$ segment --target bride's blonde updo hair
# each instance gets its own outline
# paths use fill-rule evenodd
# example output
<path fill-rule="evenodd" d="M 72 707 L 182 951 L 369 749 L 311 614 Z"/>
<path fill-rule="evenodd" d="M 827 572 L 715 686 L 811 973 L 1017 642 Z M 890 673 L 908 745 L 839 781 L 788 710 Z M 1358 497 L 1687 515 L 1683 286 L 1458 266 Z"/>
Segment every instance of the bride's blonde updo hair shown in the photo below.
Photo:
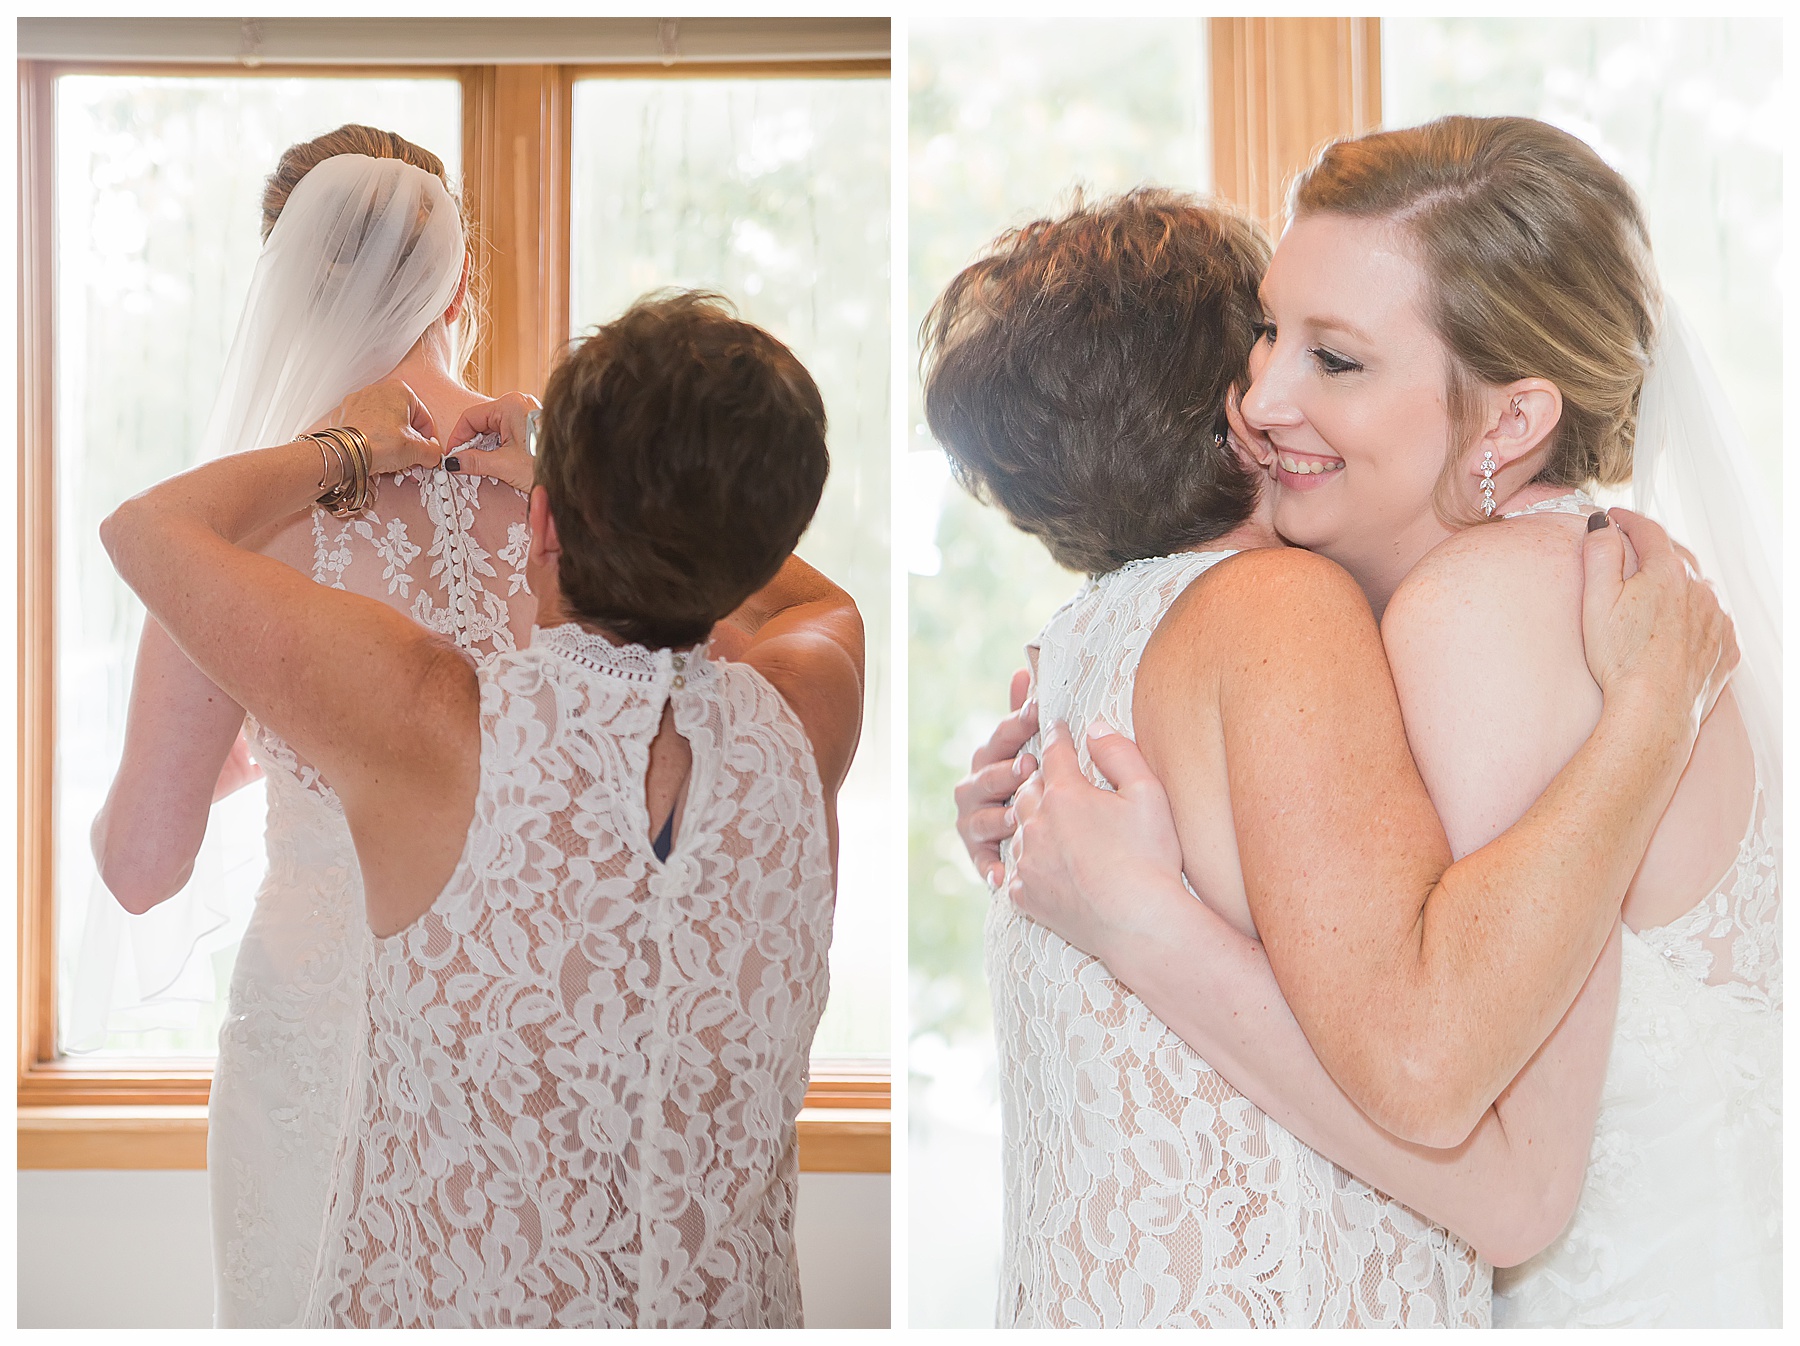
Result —
<path fill-rule="evenodd" d="M 1578 137 L 1529 118 L 1450 116 L 1419 126 L 1335 142 L 1294 184 L 1288 205 L 1291 219 L 1324 213 L 1393 221 L 1406 229 L 1428 281 L 1428 318 L 1449 351 L 1446 399 L 1453 436 L 1437 495 L 1439 512 L 1445 515 L 1465 452 L 1480 434 L 1479 385 L 1497 386 L 1532 376 L 1555 382 L 1564 397 L 1562 414 L 1537 481 L 1563 487 L 1622 484 L 1630 479 L 1640 390 L 1647 370 L 1662 302 L 1642 209 L 1629 184 Z"/>
<path fill-rule="evenodd" d="M 457 210 L 465 241 L 471 236 L 465 209 L 440 157 L 392 132 L 360 124 L 347 124 L 313 139 L 292 145 L 282 155 L 274 171 L 266 181 L 262 202 L 262 238 L 266 244 L 293 190 L 312 169 L 327 159 L 342 155 L 363 155 L 371 158 L 400 160 L 435 176 L 442 182 Z M 471 266 L 468 290 L 455 327 L 455 348 L 465 362 L 475 345 L 479 268 Z"/>

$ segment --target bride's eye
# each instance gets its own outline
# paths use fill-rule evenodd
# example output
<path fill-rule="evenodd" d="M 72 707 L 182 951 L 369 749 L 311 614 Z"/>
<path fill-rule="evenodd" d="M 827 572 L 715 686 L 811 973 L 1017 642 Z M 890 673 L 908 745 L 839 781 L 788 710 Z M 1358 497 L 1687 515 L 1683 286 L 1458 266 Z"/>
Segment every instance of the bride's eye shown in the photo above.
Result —
<path fill-rule="evenodd" d="M 1316 359 L 1325 374 L 1333 375 L 1360 370 L 1364 367 L 1357 362 L 1337 354 L 1324 347 L 1313 347 L 1308 352 Z"/>
<path fill-rule="evenodd" d="M 1251 330 L 1256 341 L 1267 340 L 1272 346 L 1276 336 L 1276 327 L 1271 323 L 1259 321 L 1252 324 Z"/>

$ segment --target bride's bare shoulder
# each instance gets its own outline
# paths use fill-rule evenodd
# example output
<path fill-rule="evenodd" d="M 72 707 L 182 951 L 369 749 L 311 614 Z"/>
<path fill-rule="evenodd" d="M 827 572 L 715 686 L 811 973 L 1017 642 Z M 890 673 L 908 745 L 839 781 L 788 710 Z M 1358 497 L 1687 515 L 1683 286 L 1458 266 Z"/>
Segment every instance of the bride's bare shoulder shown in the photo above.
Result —
<path fill-rule="evenodd" d="M 1462 626 L 1474 622 L 1579 634 L 1583 578 L 1582 555 L 1585 520 L 1579 515 L 1543 514 L 1476 525 L 1453 534 L 1419 561 L 1396 589 L 1382 620 L 1384 634 L 1441 622 Z"/>
<path fill-rule="evenodd" d="M 1535 725 L 1538 731 L 1517 740 L 1536 743 L 1546 756 L 1524 773 L 1535 782 L 1545 762 L 1560 761 L 1591 728 L 1599 697 L 1586 664 L 1581 624 L 1583 519 L 1579 516 L 1540 515 L 1471 527 L 1449 538 L 1414 567 L 1394 594 L 1382 618 L 1382 638 L 1411 731 L 1469 716 L 1471 705 L 1484 708 L 1483 725 Z"/>

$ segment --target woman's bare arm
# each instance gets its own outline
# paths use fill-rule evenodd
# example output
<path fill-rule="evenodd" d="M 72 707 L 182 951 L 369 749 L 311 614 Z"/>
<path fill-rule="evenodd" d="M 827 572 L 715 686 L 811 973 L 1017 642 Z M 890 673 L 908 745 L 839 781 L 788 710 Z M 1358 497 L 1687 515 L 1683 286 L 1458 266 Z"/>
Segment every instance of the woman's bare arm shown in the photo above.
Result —
<path fill-rule="evenodd" d="M 104 803 L 91 828 L 90 839 L 101 879 L 126 911 L 139 915 L 180 891 L 188 881 L 205 833 L 211 804 L 218 798 L 222 774 L 244 721 L 244 711 L 188 660 L 153 619 L 146 620 L 139 644 L 120 764 Z"/>
<path fill-rule="evenodd" d="M 1094 766 L 1118 788 L 1112 795 L 1086 785 L 1065 729 L 1055 725 L 1044 743 L 1042 774 L 1020 791 L 1017 807 L 1026 824 L 1017 869 L 1033 913 L 1067 936 L 1083 936 L 1078 898 L 1066 886 L 1083 863 L 1071 857 L 1109 852 L 1124 859 L 1136 888 L 1131 920 L 1138 936 L 1110 940 L 1109 969 L 1238 1090 L 1306 1143 L 1344 1168 L 1457 1233 L 1496 1265 L 1512 1265 L 1536 1253 L 1559 1234 L 1578 1200 L 1611 1037 L 1618 982 L 1617 944 L 1610 945 L 1562 1023 L 1459 1147 L 1438 1150 L 1403 1141 L 1379 1127 L 1331 1080 L 1289 1009 L 1260 944 L 1192 896 L 1179 880 L 1181 847 L 1162 787 L 1132 743 L 1120 734 L 1088 738 Z"/>
<path fill-rule="evenodd" d="M 864 669 L 864 632 L 860 614 L 849 594 L 794 554 L 789 556 L 775 577 L 715 628 L 715 653 L 758 669 L 785 699 L 808 732 L 826 799 L 833 799 L 848 772 L 860 736 Z"/>
<path fill-rule="evenodd" d="M 1589 573 L 1590 658 L 1609 695 L 1599 727 L 1541 801 L 1504 838 L 1452 867 L 1445 836 L 1410 758 L 1373 618 L 1348 577 L 1324 560 L 1291 551 L 1252 552 L 1225 562 L 1187 592 L 1158 630 L 1140 667 L 1136 697 L 1139 743 L 1169 790 L 1184 841 L 1218 807 L 1220 760 L 1226 772 L 1242 877 L 1262 940 L 1288 1003 L 1329 1072 L 1382 1127 L 1409 1140 L 1446 1147 L 1460 1144 L 1563 1017 L 1600 953 L 1626 885 L 1691 746 L 1695 719 L 1736 657 L 1711 594 L 1689 582 L 1659 528 L 1632 521 L 1645 569 L 1622 587 L 1623 546 L 1616 535 L 1588 545 L 1609 566 Z M 1118 959 L 1102 943 L 1074 940 L 1116 966 Z M 1118 885 L 1119 867 L 1110 863 L 1099 887 Z"/>
<path fill-rule="evenodd" d="M 1645 568 L 1630 583 L 1642 598 L 1671 600 L 1659 618 L 1632 629 L 1641 647 L 1658 625 L 1678 657 L 1639 665 L 1637 680 L 1616 678 L 1595 733 L 1527 816 L 1490 846 L 1453 865 L 1445 835 L 1410 755 L 1374 618 L 1348 576 L 1320 558 L 1275 550 L 1236 557 L 1193 587 L 1153 638 L 1140 671 L 1137 701 L 1153 711 L 1137 724 L 1146 759 L 1169 788 L 1177 819 L 1214 801 L 1195 787 L 1209 734 L 1222 744 L 1243 879 L 1255 924 L 1289 1005 L 1332 1075 L 1384 1127 L 1409 1140 L 1445 1146 L 1459 1144 L 1562 1019 L 1600 954 L 1629 881 L 1685 763 L 1713 659 L 1703 653 L 1696 679 L 1685 641 L 1718 640 L 1710 594 L 1690 584 L 1663 536 L 1658 551 L 1645 527 Z M 1613 591 L 1623 564 L 1622 540 L 1610 529 L 1591 546 L 1614 558 Z M 1196 669 L 1217 687 L 1212 698 L 1181 695 Z M 1605 671 L 1604 637 L 1597 631 L 1594 647 Z"/>

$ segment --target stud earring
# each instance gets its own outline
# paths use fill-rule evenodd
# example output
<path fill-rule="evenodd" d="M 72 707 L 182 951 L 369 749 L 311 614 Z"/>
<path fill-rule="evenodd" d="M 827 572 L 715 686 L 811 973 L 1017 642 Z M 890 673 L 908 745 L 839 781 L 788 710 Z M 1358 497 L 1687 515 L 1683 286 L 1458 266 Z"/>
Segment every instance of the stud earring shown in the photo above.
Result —
<path fill-rule="evenodd" d="M 1482 512 L 1484 516 L 1491 518 L 1495 511 L 1494 487 L 1493 474 L 1497 467 L 1493 453 L 1489 450 L 1484 452 L 1480 465 L 1482 476 L 1480 487 L 1482 495 Z"/>
<path fill-rule="evenodd" d="M 1221 433 L 1216 433 L 1213 437 L 1213 441 L 1215 448 L 1224 448 L 1226 444 L 1226 436 Z"/>

